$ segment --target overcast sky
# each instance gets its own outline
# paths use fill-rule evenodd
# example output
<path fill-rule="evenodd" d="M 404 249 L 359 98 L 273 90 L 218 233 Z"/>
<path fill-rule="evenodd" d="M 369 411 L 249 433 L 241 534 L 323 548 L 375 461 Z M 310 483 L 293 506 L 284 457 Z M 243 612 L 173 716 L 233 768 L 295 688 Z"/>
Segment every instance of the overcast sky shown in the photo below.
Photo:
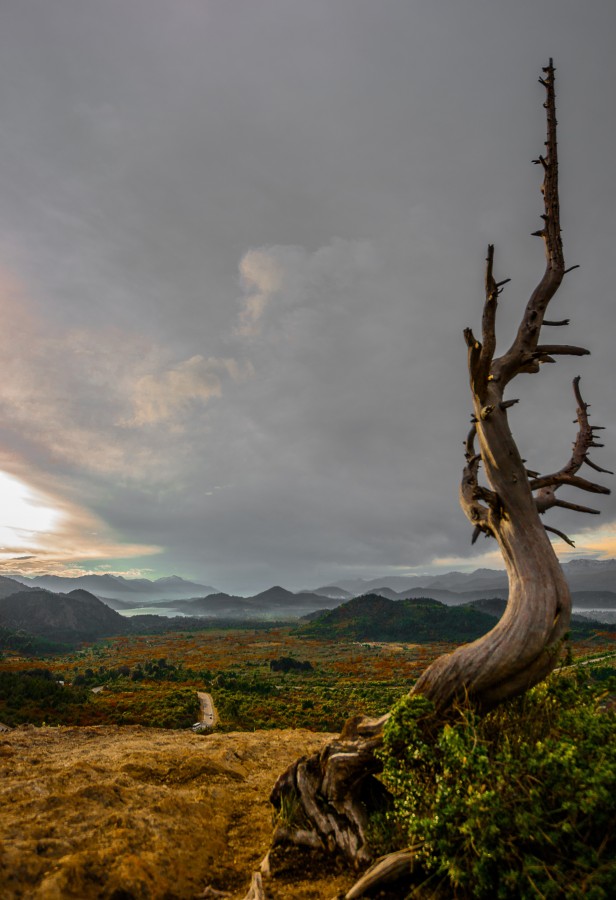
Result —
<path fill-rule="evenodd" d="M 606 449 L 594 451 L 597 462 L 612 469 L 616 460 L 614 366 L 615 145 L 616 5 L 609 0 L 266 0 L 3 0 L 0 11 L 0 435 L 1 565 L 5 570 L 131 572 L 153 577 L 176 573 L 229 591 L 252 592 L 278 582 L 294 590 L 346 578 L 499 564 L 493 541 L 475 546 L 457 496 L 471 406 L 462 329 L 480 324 L 486 245 L 496 243 L 496 278 L 513 278 L 501 299 L 498 335 L 503 350 L 544 267 L 543 243 L 529 234 L 541 225 L 540 171 L 530 163 L 544 142 L 544 92 L 536 79 L 551 55 L 557 67 L 563 235 L 567 265 L 578 264 L 553 302 L 551 317 L 573 319 L 565 340 L 591 348 L 591 358 L 565 360 L 512 384 L 514 432 L 530 467 L 546 472 L 565 464 L 575 433 L 571 379 L 579 373 L 595 424 L 605 425 Z M 601 497 L 602 518 L 552 512 L 549 522 L 577 536 L 578 555 L 616 556 L 616 505 Z"/>

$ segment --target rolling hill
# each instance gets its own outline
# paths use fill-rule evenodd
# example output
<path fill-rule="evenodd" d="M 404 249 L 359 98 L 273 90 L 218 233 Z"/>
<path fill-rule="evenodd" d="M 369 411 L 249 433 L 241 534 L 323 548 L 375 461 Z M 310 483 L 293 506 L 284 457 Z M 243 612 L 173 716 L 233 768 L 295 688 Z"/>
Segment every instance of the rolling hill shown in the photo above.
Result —
<path fill-rule="evenodd" d="M 130 628 L 127 619 L 108 607 L 93 595 L 83 590 L 76 590 L 66 594 L 57 594 L 41 589 L 31 589 L 0 598 L 0 626 L 15 631 L 23 631 L 36 636 L 40 636 L 60 642 L 71 642 L 93 640 L 103 637 L 126 632 Z"/>
<path fill-rule="evenodd" d="M 401 600 L 392 600 L 376 594 L 368 594 L 351 600 L 332 610 L 325 612 L 300 628 L 305 636 L 326 639 L 351 639 L 361 641 L 400 641 L 418 643 L 441 641 L 452 641 L 459 642 L 473 640 L 490 630 L 494 624 L 494 616 L 467 606 L 449 607 L 439 601 L 428 598 L 416 598 Z"/>

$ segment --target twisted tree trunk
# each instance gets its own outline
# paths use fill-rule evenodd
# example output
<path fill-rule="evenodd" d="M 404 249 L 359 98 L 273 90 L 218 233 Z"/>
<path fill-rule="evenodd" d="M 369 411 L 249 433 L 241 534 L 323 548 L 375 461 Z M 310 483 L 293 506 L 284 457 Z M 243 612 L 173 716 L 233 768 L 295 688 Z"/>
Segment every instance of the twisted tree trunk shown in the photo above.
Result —
<path fill-rule="evenodd" d="M 586 355 L 588 351 L 581 347 L 539 343 L 542 326 L 566 326 L 569 321 L 549 322 L 543 317 L 566 272 L 560 233 L 554 68 L 551 59 L 540 81 L 546 89 L 547 131 L 546 154 L 534 161 L 543 168 L 544 225 L 536 234 L 545 241 L 546 270 L 527 304 L 516 337 L 504 356 L 494 358 L 497 299 L 507 281 L 496 282 L 493 272 L 494 247 L 488 248 L 481 342 L 467 328 L 468 364 L 474 410 L 472 427 L 466 441 L 466 461 L 460 491 L 461 505 L 474 527 L 473 543 L 481 533 L 496 539 L 502 552 L 509 581 L 507 609 L 498 624 L 485 636 L 436 660 L 421 676 L 410 692 L 430 699 L 443 717 L 464 697 L 484 711 L 529 689 L 547 676 L 558 661 L 561 644 L 570 624 L 571 599 L 568 587 L 546 531 L 551 531 L 572 545 L 567 535 L 542 523 L 541 516 L 554 506 L 595 514 L 597 510 L 558 499 L 555 494 L 563 484 L 598 494 L 610 491 L 577 475 L 584 462 L 597 471 L 607 472 L 588 458 L 589 449 L 598 445 L 579 387 L 579 378 L 574 379 L 578 430 L 571 457 L 560 471 L 544 476 L 526 470 L 508 424 L 508 410 L 517 400 L 504 400 L 505 389 L 519 373 L 538 373 L 542 364 L 554 362 L 557 355 Z M 339 739 L 308 759 L 300 759 L 278 779 L 271 800 L 279 809 L 285 796 L 293 795 L 301 812 L 297 827 L 286 825 L 275 834 L 275 841 L 290 841 L 341 853 L 356 866 L 373 858 L 366 830 L 369 812 L 383 800 L 383 791 L 375 777 L 380 768 L 373 751 L 380 745 L 385 716 L 378 720 L 356 719 L 348 722 Z M 482 462 L 488 486 L 479 484 L 478 473 Z M 399 868 L 400 858 L 391 863 Z"/>

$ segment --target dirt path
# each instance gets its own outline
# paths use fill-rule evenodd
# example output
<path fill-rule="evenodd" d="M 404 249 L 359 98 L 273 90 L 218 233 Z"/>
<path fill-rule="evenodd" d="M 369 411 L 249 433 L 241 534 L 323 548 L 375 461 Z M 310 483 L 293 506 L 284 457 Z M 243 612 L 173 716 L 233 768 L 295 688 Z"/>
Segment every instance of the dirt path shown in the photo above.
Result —
<path fill-rule="evenodd" d="M 200 703 L 200 722 L 212 729 L 219 720 L 219 717 L 215 708 L 211 694 L 203 692 L 196 692 Z"/>
<path fill-rule="evenodd" d="M 613 653 L 609 653 L 601 656 L 578 660 L 571 664 L 563 667 L 565 670 L 582 666 L 591 665 L 605 660 L 609 660 L 616 661 L 616 655 Z"/>

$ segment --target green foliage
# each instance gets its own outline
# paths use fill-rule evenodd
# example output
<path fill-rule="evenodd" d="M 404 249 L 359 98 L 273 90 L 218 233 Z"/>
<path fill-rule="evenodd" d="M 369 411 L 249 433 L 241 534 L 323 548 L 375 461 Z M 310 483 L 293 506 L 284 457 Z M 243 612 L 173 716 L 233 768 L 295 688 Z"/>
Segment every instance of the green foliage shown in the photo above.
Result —
<path fill-rule="evenodd" d="M 395 706 L 384 735 L 384 781 L 394 795 L 394 811 L 388 814 L 391 833 L 403 832 L 402 844 L 421 843 L 419 854 L 426 876 L 443 883 L 453 898 L 590 898 L 600 900 L 613 896 L 616 889 L 616 719 L 603 681 L 595 681 L 586 671 L 555 677 L 480 719 L 471 707 L 461 708 L 458 720 L 438 727 L 430 705 L 423 697 L 404 698 Z M 382 840 L 382 821 L 375 826 Z"/>
<path fill-rule="evenodd" d="M 117 688 L 126 688 L 126 678 L 136 683 L 144 680 L 164 682 L 192 682 L 211 674 L 207 672 L 195 672 L 191 669 L 185 669 L 182 664 L 175 665 L 162 658 L 155 661 L 147 659 L 142 664 L 138 663 L 132 668 L 126 664 L 115 667 L 100 666 L 96 672 L 92 668 L 88 668 L 74 677 L 73 684 L 91 687 L 96 686 L 104 686 L 110 690 Z"/>
<path fill-rule="evenodd" d="M 32 657 L 64 653 L 69 649 L 67 645 L 46 638 L 41 636 L 36 636 L 20 630 L 15 630 L 0 626 L 0 649 L 14 651 Z"/>
<path fill-rule="evenodd" d="M 375 594 L 369 594 L 351 600 L 332 610 L 324 612 L 320 617 L 299 629 L 305 637 L 314 638 L 353 639 L 359 641 L 411 641 L 415 643 L 428 643 L 436 641 L 452 641 L 457 643 L 476 639 L 490 630 L 495 625 L 493 616 L 468 606 L 447 606 L 439 601 L 428 598 L 414 598 L 393 601 Z"/>
<path fill-rule="evenodd" d="M 150 727 L 167 728 L 185 728 L 190 726 L 197 720 L 199 713 L 199 704 L 196 692 L 193 688 L 145 685 L 141 682 L 136 683 L 129 679 L 120 679 L 107 686 L 103 692 L 92 697 L 89 706 L 89 721 L 134 725 L 138 724 Z"/>
<path fill-rule="evenodd" d="M 87 701 L 87 694 L 82 690 L 61 685 L 49 669 L 34 669 L 20 672 L 0 672 L 0 719 L 9 726 L 30 722 L 40 725 L 43 721 L 49 724 L 63 724 L 72 720 L 75 714 L 75 708 L 79 707 Z"/>
<path fill-rule="evenodd" d="M 337 677 L 316 680 L 313 672 L 272 674 L 266 669 L 254 671 L 249 677 L 242 677 L 234 670 L 219 674 L 213 679 L 211 686 L 220 720 L 219 729 L 225 731 L 282 728 L 308 728 L 312 730 L 336 732 L 341 730 L 347 718 L 356 714 L 377 715 L 392 705 L 402 692 L 399 685 L 367 683 L 358 686 L 351 681 L 343 682 Z"/>
<path fill-rule="evenodd" d="M 280 798 L 280 806 L 273 818 L 273 825 L 294 828 L 310 828 L 310 824 L 306 817 L 299 795 L 296 791 L 289 791 L 282 794 Z"/>
<path fill-rule="evenodd" d="M 309 672 L 313 671 L 313 665 L 308 661 L 301 661 L 294 658 L 286 656 L 270 660 L 270 670 L 274 672 Z"/>
<path fill-rule="evenodd" d="M 155 727 L 170 728 L 178 728 L 189 727 L 195 720 L 199 713 L 199 703 L 194 691 L 188 688 L 178 688 L 171 691 L 162 697 L 156 706 L 148 711 L 151 716 L 151 725 Z"/>

